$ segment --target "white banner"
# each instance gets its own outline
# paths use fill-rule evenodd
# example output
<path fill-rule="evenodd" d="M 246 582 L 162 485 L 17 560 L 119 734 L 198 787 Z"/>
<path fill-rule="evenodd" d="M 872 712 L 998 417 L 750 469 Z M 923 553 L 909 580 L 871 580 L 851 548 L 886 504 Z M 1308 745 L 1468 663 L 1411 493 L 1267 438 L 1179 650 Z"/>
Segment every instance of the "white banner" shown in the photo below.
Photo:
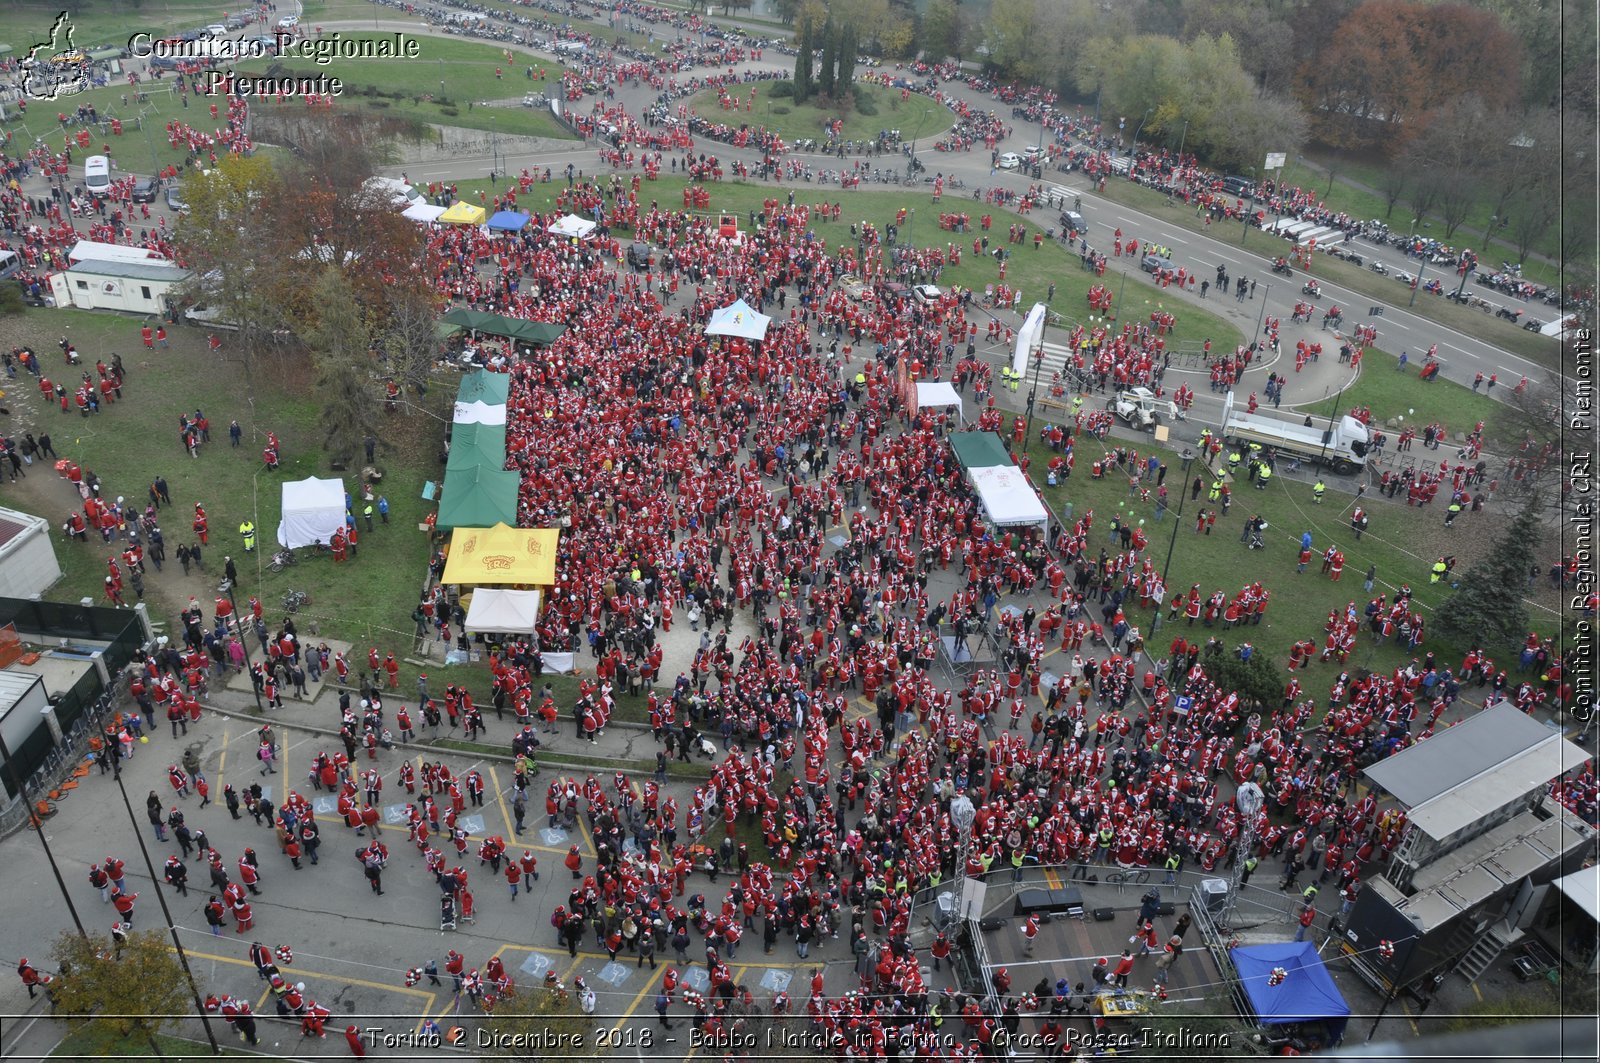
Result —
<path fill-rule="evenodd" d="M 1026 375 L 1030 355 L 1034 348 L 1038 346 L 1044 328 L 1046 309 L 1045 303 L 1035 303 L 1017 334 L 1013 360 L 1013 372 L 1019 377 Z"/>
<path fill-rule="evenodd" d="M 453 422 L 459 424 L 481 424 L 498 426 L 507 424 L 507 405 L 503 403 L 492 405 L 481 400 L 470 402 L 456 402 L 454 408 Z"/>

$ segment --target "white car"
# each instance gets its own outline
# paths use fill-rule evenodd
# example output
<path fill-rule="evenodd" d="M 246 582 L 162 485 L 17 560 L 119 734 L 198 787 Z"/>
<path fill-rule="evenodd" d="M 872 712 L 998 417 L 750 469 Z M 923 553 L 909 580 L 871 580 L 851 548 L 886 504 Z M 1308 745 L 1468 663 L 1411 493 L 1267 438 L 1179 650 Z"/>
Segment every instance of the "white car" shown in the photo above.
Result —
<path fill-rule="evenodd" d="M 912 291 L 913 298 L 918 302 L 925 305 L 937 302 L 944 293 L 938 286 L 931 284 L 920 284 L 913 286 Z"/>
<path fill-rule="evenodd" d="M 1021 165 L 1022 161 L 1021 157 L 1016 153 L 1008 152 L 999 156 L 997 163 L 998 167 L 1002 169 L 1016 169 Z"/>
<path fill-rule="evenodd" d="M 228 32 L 228 28 L 223 24 L 219 23 L 209 25 L 204 28 L 205 32 L 214 38 L 224 37 Z"/>
<path fill-rule="evenodd" d="M 295 15 L 287 15 L 278 20 L 277 26 L 282 29 L 294 29 L 299 23 L 299 16 Z"/>

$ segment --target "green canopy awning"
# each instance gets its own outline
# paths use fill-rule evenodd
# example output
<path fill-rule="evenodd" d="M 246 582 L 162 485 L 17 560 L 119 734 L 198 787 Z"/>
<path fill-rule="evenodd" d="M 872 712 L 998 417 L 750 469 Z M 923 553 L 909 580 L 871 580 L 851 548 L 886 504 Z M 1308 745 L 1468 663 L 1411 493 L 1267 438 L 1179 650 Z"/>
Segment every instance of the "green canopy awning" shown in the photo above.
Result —
<path fill-rule="evenodd" d="M 552 343 L 566 331 L 565 325 L 516 319 L 494 314 L 457 307 L 442 315 L 442 320 L 475 331 L 515 339 L 535 346 L 546 346 Z"/>
<path fill-rule="evenodd" d="M 483 465 L 498 469 L 504 467 L 506 458 L 505 427 L 500 425 L 472 424 L 459 424 L 454 426 L 451 437 L 447 471 Z"/>
<path fill-rule="evenodd" d="M 464 403 L 480 401 L 490 405 L 503 405 L 508 402 L 510 377 L 508 373 L 495 373 L 481 368 L 465 375 L 458 391 L 457 401 Z"/>
<path fill-rule="evenodd" d="M 1006 450 L 998 434 L 991 432 L 957 432 L 950 436 L 950 444 L 963 469 L 983 468 L 1013 464 L 1011 456 Z"/>
<path fill-rule="evenodd" d="M 516 520 L 518 496 L 521 478 L 519 473 L 495 468 L 486 464 L 447 470 L 436 527 L 442 531 L 460 527 L 491 527 L 499 522 L 514 526 Z"/>

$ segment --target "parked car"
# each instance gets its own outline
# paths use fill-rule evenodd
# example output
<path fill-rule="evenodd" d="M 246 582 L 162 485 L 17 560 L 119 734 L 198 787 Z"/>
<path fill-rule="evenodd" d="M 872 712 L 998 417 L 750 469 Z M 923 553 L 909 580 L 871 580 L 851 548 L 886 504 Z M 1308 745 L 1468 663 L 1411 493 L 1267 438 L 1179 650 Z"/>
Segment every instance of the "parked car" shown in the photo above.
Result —
<path fill-rule="evenodd" d="M 999 155 L 996 165 L 1001 169 L 1015 169 L 1021 166 L 1022 160 L 1018 154 L 1013 152 L 1009 152 Z"/>
<path fill-rule="evenodd" d="M 1062 211 L 1059 218 L 1059 223 L 1064 232 L 1083 233 L 1087 232 L 1087 224 L 1083 216 L 1078 211 Z"/>
<path fill-rule="evenodd" d="M 299 23 L 299 16 L 295 15 L 286 15 L 279 19 L 277 25 L 279 28 L 288 30 L 297 27 Z"/>
<path fill-rule="evenodd" d="M 1144 272 L 1154 274 L 1161 270 L 1172 271 L 1176 268 L 1174 264 L 1170 259 L 1154 254 L 1145 254 L 1141 260 L 1140 267 Z"/>
<path fill-rule="evenodd" d="M 131 193 L 131 200 L 136 203 L 154 203 L 156 198 L 156 190 L 155 181 L 151 178 L 140 177 L 135 180 Z"/>
<path fill-rule="evenodd" d="M 1223 179 L 1223 189 L 1233 195 L 1244 196 L 1252 194 L 1254 183 L 1248 178 L 1237 175 L 1229 175 Z"/>
<path fill-rule="evenodd" d="M 945 293 L 935 284 L 919 284 L 912 287 L 912 296 L 918 302 L 925 305 L 937 302 Z"/>
<path fill-rule="evenodd" d="M 164 196 L 167 207 L 171 210 L 180 213 L 187 213 L 188 205 L 182 200 L 180 189 L 177 185 L 169 185 L 165 191 Z"/>
<path fill-rule="evenodd" d="M 627 253 L 628 263 L 634 268 L 640 270 L 646 269 L 651 265 L 652 255 L 651 246 L 646 242 L 635 241 L 630 246 Z"/>

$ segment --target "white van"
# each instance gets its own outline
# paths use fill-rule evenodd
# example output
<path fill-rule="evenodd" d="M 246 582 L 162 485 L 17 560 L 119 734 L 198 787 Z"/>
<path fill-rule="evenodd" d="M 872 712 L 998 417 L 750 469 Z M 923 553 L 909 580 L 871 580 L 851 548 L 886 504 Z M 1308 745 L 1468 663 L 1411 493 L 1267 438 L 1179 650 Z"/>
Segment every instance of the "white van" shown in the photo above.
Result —
<path fill-rule="evenodd" d="M 87 157 L 85 164 L 85 185 L 89 192 L 98 195 L 105 195 L 111 186 L 110 169 L 110 162 L 107 156 L 100 155 Z"/>

